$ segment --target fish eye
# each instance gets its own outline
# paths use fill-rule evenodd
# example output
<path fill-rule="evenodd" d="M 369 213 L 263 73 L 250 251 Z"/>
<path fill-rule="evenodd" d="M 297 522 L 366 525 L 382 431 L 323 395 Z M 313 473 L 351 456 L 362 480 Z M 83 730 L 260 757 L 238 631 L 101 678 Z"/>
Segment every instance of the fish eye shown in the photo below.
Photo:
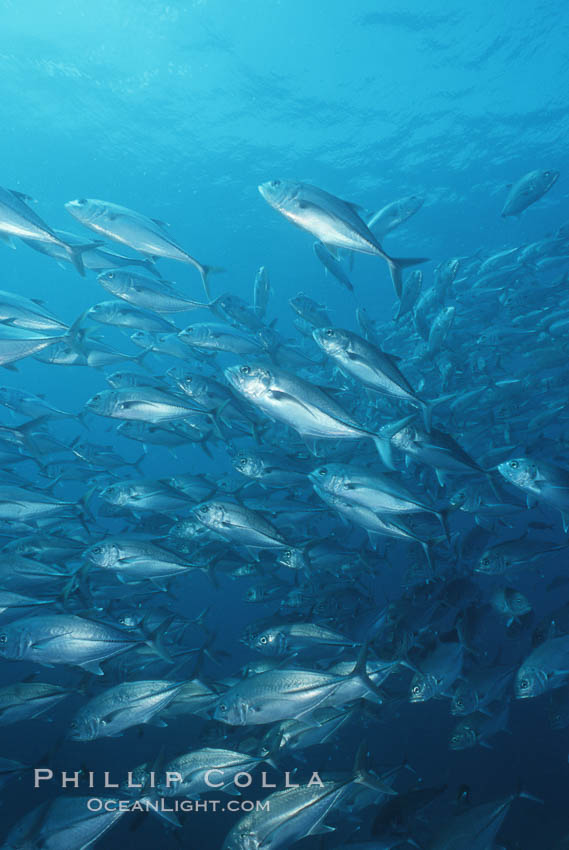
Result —
<path fill-rule="evenodd" d="M 318 474 L 322 476 L 328 475 L 327 474 L 328 471 L 326 467 L 321 467 L 320 469 L 319 467 Z"/>
<path fill-rule="evenodd" d="M 421 693 L 421 689 L 419 685 L 415 685 L 412 689 L 412 693 L 415 695 L 419 695 Z"/>
<path fill-rule="evenodd" d="M 260 637 L 259 642 L 264 645 L 267 644 L 268 640 L 266 636 L 265 637 L 264 635 Z"/>
<path fill-rule="evenodd" d="M 92 397 L 91 401 L 95 401 L 96 402 L 100 400 L 101 399 L 101 395 L 99 394 L 97 394 Z"/>
<path fill-rule="evenodd" d="M 94 546 L 92 550 L 93 554 L 101 554 L 103 551 L 103 547 L 101 546 Z"/>
<path fill-rule="evenodd" d="M 461 708 L 464 706 L 464 701 L 462 698 L 458 698 L 456 701 L 456 705 Z"/>
<path fill-rule="evenodd" d="M 545 171 L 544 174 L 545 177 L 549 177 L 551 173 L 550 171 Z"/>
<path fill-rule="evenodd" d="M 209 510 L 209 506 L 207 505 L 201 505 L 199 509 L 200 512 L 205 514 L 206 512 L 207 514 Z"/>
<path fill-rule="evenodd" d="M 490 559 L 487 557 L 481 559 L 481 565 L 484 566 L 488 566 L 490 563 Z"/>
<path fill-rule="evenodd" d="M 285 550 L 283 553 L 283 557 L 288 558 L 290 558 L 292 554 L 291 550 Z"/>
<path fill-rule="evenodd" d="M 281 185 L 281 181 L 279 180 L 274 180 L 270 182 L 271 187 L 275 188 Z"/>
<path fill-rule="evenodd" d="M 330 328 L 327 328 L 325 332 L 326 336 L 330 337 L 334 336 L 334 330 Z"/>
<path fill-rule="evenodd" d="M 114 279 L 115 275 L 113 272 L 108 272 L 107 275 L 107 279 L 112 280 Z"/>
<path fill-rule="evenodd" d="M 240 370 L 241 374 L 246 375 L 248 375 L 250 372 L 250 367 L 246 365 L 242 366 L 241 365 Z"/>
<path fill-rule="evenodd" d="M 87 199 L 81 198 L 83 199 L 78 199 L 76 202 L 77 205 L 84 205 L 87 203 Z"/>
<path fill-rule="evenodd" d="M 530 685 L 529 680 L 525 679 L 522 679 L 520 682 L 520 688 L 524 690 L 529 688 Z"/>
<path fill-rule="evenodd" d="M 517 469 L 519 465 L 518 461 L 514 460 L 513 460 L 509 462 L 509 466 L 513 469 Z"/>
<path fill-rule="evenodd" d="M 227 706 L 225 703 L 221 703 L 218 707 L 221 712 L 227 712 Z"/>
<path fill-rule="evenodd" d="M 7 643 L 8 637 L 6 633 L 2 633 L 1 635 L 0 633 L 0 644 L 3 644 Z"/>

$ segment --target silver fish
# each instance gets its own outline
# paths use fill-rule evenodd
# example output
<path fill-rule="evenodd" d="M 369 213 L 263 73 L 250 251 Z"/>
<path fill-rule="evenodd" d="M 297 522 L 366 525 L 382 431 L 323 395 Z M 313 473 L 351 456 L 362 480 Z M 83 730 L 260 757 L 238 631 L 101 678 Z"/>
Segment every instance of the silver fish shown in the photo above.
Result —
<path fill-rule="evenodd" d="M 225 371 L 225 376 L 232 387 L 271 418 L 289 425 L 304 437 L 310 439 L 356 439 L 367 438 L 373 440 L 379 451 L 383 451 L 384 440 L 356 423 L 353 417 L 318 387 L 296 376 L 275 367 L 267 368 L 244 364 L 239 366 L 228 367 Z"/>
<path fill-rule="evenodd" d="M 555 183 L 559 177 L 559 172 L 554 170 L 536 170 L 526 174 L 511 186 L 501 213 L 502 217 L 518 215 L 548 192 Z"/>
<path fill-rule="evenodd" d="M 263 319 L 266 315 L 266 311 L 271 291 L 268 272 L 265 266 L 261 266 L 257 272 L 254 283 L 254 308 L 259 318 Z"/>
<path fill-rule="evenodd" d="M 91 699 L 81 708 L 70 723 L 68 737 L 75 741 L 91 741 L 106 737 L 116 737 L 131 727 L 141 724 L 151 723 L 157 714 L 167 707 L 180 691 L 183 683 L 160 680 L 148 680 L 122 683 L 111 688 Z"/>
<path fill-rule="evenodd" d="M 204 265 L 188 253 L 169 237 L 166 224 L 159 220 L 149 218 L 137 212 L 120 205 L 96 199 L 76 199 L 65 204 L 66 210 L 83 225 L 105 236 L 128 246 L 149 257 L 162 257 L 190 264 L 196 268 L 200 274 L 206 295 L 209 299 L 208 275 L 214 271 L 219 271 L 215 267 Z"/>
<path fill-rule="evenodd" d="M 85 249 L 93 247 L 93 243 L 86 245 L 72 245 L 65 242 L 28 206 L 28 202 L 33 202 L 33 198 L 21 192 L 0 187 L 0 232 L 4 234 L 9 238 L 13 236 L 51 244 L 59 246 L 66 252 L 79 274 L 84 275 L 84 268 L 82 260 L 82 254 Z"/>
<path fill-rule="evenodd" d="M 80 667 L 85 670 L 96 675 L 103 675 L 100 663 L 141 643 L 141 641 L 104 624 L 73 615 L 63 614 L 42 615 L 16 620 L 2 627 L 0 633 L 0 656 L 12 660 L 22 660 L 34 662 L 44 666 L 67 664 Z"/>
<path fill-rule="evenodd" d="M 378 256 L 387 262 L 396 293 L 400 297 L 402 282 L 402 272 L 404 268 L 421 263 L 426 262 L 427 258 L 395 258 L 386 254 L 378 241 L 361 217 L 357 206 L 309 184 L 278 180 L 271 180 L 260 185 L 259 190 L 264 199 L 274 208 L 299 227 L 308 231 L 326 245 Z"/>
<path fill-rule="evenodd" d="M 140 308 L 162 314 L 184 312 L 202 307 L 206 308 L 208 305 L 185 297 L 169 281 L 152 279 L 146 276 L 129 271 L 113 268 L 98 275 L 97 280 L 103 287 L 114 295 Z"/>

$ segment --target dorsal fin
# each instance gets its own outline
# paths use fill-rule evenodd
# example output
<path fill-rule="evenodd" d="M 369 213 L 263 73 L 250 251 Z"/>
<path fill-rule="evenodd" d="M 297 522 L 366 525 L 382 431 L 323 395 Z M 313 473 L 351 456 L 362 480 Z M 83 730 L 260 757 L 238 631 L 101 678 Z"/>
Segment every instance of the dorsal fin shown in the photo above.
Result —
<path fill-rule="evenodd" d="M 24 202 L 31 203 L 37 203 L 36 199 L 24 193 L 20 192 L 16 190 L 10 189 L 11 194 L 20 200 Z"/>
<path fill-rule="evenodd" d="M 362 206 L 353 202 L 343 199 L 342 198 L 342 202 L 349 207 L 360 217 L 367 216 L 367 210 Z"/>

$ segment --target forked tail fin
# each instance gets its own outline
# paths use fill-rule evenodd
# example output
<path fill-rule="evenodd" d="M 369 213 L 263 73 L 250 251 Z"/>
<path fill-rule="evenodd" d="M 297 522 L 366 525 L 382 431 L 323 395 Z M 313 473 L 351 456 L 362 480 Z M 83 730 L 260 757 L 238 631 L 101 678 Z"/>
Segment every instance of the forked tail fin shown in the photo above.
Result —
<path fill-rule="evenodd" d="M 385 255 L 389 268 L 394 287 L 398 298 L 401 298 L 402 288 L 402 273 L 405 268 L 424 263 L 429 261 L 429 258 L 420 257 L 422 258 L 388 257 L 390 256 Z"/>

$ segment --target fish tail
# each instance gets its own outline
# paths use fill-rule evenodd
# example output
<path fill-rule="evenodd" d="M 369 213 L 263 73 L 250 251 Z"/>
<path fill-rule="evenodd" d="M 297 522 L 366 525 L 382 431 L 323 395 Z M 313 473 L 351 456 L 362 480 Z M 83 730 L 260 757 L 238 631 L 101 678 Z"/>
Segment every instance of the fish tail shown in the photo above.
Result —
<path fill-rule="evenodd" d="M 65 248 L 69 255 L 69 259 L 77 271 L 81 276 L 85 276 L 85 268 L 83 263 L 82 254 L 87 251 L 101 246 L 103 243 L 100 241 L 96 241 L 85 244 L 77 245 L 70 245 L 66 243 L 63 243 Z"/>
<path fill-rule="evenodd" d="M 373 439 L 381 459 L 385 466 L 389 469 L 394 470 L 393 457 L 391 441 L 392 436 L 404 427 L 415 418 L 415 413 L 388 425 L 382 426 L 380 435 L 370 435 Z"/>
<path fill-rule="evenodd" d="M 211 297 L 209 287 L 209 275 L 215 273 L 222 273 L 226 271 L 226 269 L 222 267 L 213 266 L 200 264 L 199 269 L 205 293 L 208 301 L 211 301 Z"/>
<path fill-rule="evenodd" d="M 431 431 L 432 421 L 432 404 L 425 402 L 420 402 L 421 406 L 425 428 L 428 433 L 432 432 Z"/>
<path fill-rule="evenodd" d="M 391 470 L 395 469 L 393 461 L 393 454 L 390 439 L 379 436 L 373 438 L 375 445 L 380 456 L 381 460 L 385 467 Z"/>
<path fill-rule="evenodd" d="M 485 474 L 489 485 L 495 497 L 501 505 L 503 502 L 503 497 L 498 490 L 494 481 L 492 475 L 491 471 L 486 471 Z"/>
<path fill-rule="evenodd" d="M 391 786 L 369 772 L 366 765 L 366 745 L 363 741 L 359 747 L 355 757 L 352 781 L 365 786 L 375 792 L 390 796 L 396 796 L 397 793 Z"/>
<path fill-rule="evenodd" d="M 149 631 L 146 625 L 147 621 L 146 617 L 142 624 L 142 630 L 145 636 L 144 642 L 163 660 L 169 664 L 173 664 L 173 659 L 165 645 L 164 640 L 169 627 L 174 619 L 174 614 L 166 619 L 153 631 Z"/>
<path fill-rule="evenodd" d="M 160 279 L 162 278 L 161 274 L 156 265 L 155 260 L 150 258 L 145 259 L 140 261 L 140 265 L 142 266 L 149 272 L 155 276 Z"/>
<path fill-rule="evenodd" d="M 418 541 L 423 549 L 430 570 L 432 575 L 435 575 L 435 571 L 434 564 L 432 559 L 432 555 L 430 543 L 426 541 Z"/>
<path fill-rule="evenodd" d="M 449 508 L 445 508 L 445 509 L 435 512 L 446 538 L 447 542 L 450 544 L 451 541 L 450 536 L 448 524 L 448 520 Z"/>
<path fill-rule="evenodd" d="M 367 657 L 369 644 L 367 642 L 362 645 L 353 670 L 348 676 L 348 678 L 355 678 L 360 680 L 372 695 L 373 694 L 380 703 L 384 703 L 384 694 L 374 682 L 370 678 L 367 672 Z"/>
<path fill-rule="evenodd" d="M 402 273 L 405 268 L 423 263 L 428 262 L 430 258 L 418 258 L 414 257 L 410 258 L 400 257 L 392 257 L 385 255 L 389 268 L 392 280 L 397 297 L 400 298 L 402 290 Z"/>

